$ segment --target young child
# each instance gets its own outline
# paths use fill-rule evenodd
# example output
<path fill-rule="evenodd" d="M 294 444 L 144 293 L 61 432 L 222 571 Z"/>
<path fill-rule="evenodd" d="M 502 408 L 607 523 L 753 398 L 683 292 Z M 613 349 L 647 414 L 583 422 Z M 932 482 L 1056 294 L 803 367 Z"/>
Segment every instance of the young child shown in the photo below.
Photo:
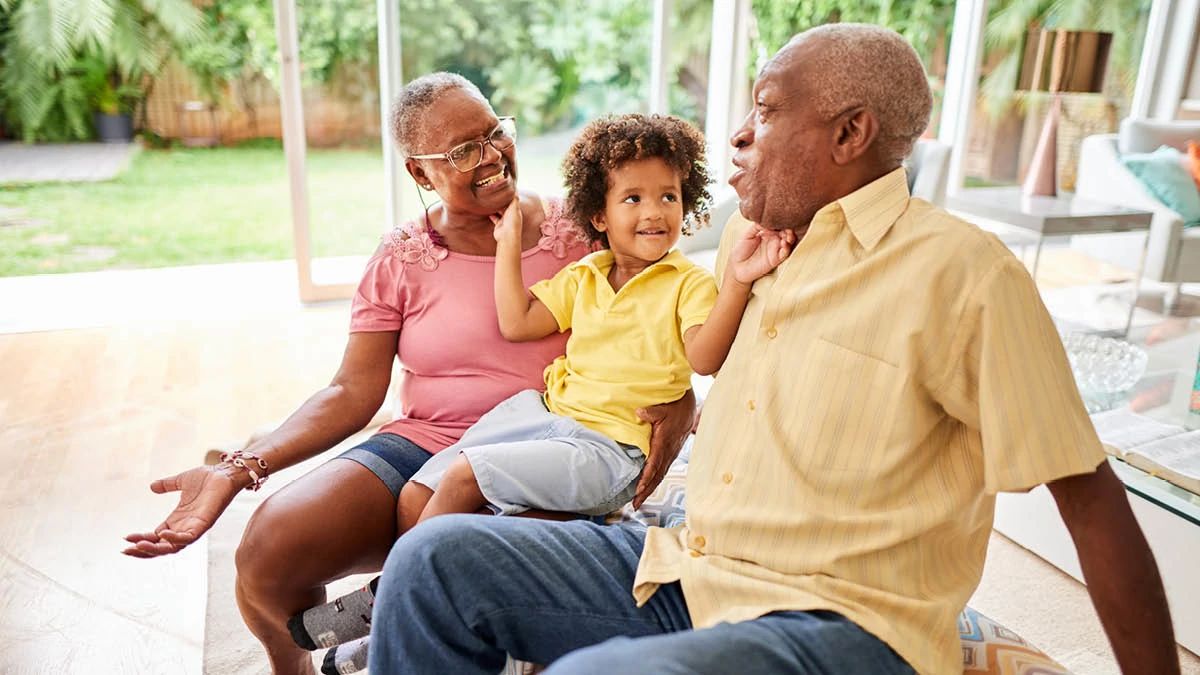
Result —
<path fill-rule="evenodd" d="M 495 296 L 501 334 L 510 341 L 536 340 L 555 332 L 572 331 L 565 352 L 545 370 L 546 392 L 521 391 L 486 414 L 455 443 L 430 459 L 402 490 L 397 511 L 401 532 L 428 518 L 449 513 L 471 513 L 485 509 L 505 516 L 532 509 L 600 516 L 618 509 L 633 498 L 649 449 L 650 428 L 634 411 L 681 398 L 690 387 L 691 373 L 712 374 L 721 366 L 735 337 L 753 282 L 779 265 L 789 255 L 795 233 L 752 229 L 733 247 L 719 293 L 712 275 L 673 249 L 686 225 L 706 216 L 709 200 L 703 136 L 691 125 L 674 117 L 635 115 L 602 118 L 586 127 L 564 160 L 568 211 L 600 249 L 526 291 L 521 276 L 522 216 L 516 200 L 496 221 Z M 296 617 L 288 623 L 301 646 L 345 640 L 366 633 L 374 582 L 367 588 Z"/>

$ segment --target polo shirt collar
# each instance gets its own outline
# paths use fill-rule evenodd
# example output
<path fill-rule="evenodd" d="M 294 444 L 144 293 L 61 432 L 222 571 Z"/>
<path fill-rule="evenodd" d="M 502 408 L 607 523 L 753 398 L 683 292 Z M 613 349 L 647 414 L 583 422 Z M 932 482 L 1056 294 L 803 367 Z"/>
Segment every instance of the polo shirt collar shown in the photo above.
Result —
<path fill-rule="evenodd" d="M 604 249 L 592 253 L 581 259 L 580 263 L 590 268 L 597 276 L 604 277 L 614 263 L 614 255 L 610 249 Z M 684 270 L 694 265 L 684 254 L 677 249 L 672 249 L 666 256 L 647 268 L 647 270 L 657 266 L 664 265 L 679 270 Z"/>

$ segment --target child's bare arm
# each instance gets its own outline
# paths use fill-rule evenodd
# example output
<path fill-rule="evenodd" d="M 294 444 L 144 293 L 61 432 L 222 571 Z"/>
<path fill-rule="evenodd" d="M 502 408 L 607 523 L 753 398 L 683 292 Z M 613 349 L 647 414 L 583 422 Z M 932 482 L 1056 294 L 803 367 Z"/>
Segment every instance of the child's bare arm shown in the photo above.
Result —
<path fill-rule="evenodd" d="M 500 332 L 508 341 L 519 342 L 537 340 L 558 331 L 558 324 L 550 310 L 539 300 L 530 298 L 524 285 L 521 268 L 522 217 L 518 201 L 515 197 L 503 214 L 494 220 L 497 245 L 495 268 L 494 292 Z"/>
<path fill-rule="evenodd" d="M 792 230 L 776 231 L 765 230 L 755 225 L 732 249 L 715 305 L 703 324 L 689 328 L 683 336 L 687 358 L 694 371 L 702 375 L 714 374 L 722 365 L 736 336 L 754 281 L 771 271 L 786 259 L 796 236 Z"/>

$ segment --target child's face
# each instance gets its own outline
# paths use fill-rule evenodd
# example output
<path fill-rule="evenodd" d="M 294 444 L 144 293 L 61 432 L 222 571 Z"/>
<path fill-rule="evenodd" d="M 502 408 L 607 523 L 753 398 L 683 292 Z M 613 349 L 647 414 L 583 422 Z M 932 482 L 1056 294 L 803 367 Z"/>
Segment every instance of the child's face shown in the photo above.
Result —
<path fill-rule="evenodd" d="M 606 194 L 604 211 L 593 218 L 593 226 L 607 234 L 609 246 L 615 255 L 632 257 L 647 262 L 657 261 L 669 252 L 680 237 L 683 215 L 680 178 L 677 172 L 661 158 L 648 158 L 626 162 L 609 173 L 609 186 Z"/>

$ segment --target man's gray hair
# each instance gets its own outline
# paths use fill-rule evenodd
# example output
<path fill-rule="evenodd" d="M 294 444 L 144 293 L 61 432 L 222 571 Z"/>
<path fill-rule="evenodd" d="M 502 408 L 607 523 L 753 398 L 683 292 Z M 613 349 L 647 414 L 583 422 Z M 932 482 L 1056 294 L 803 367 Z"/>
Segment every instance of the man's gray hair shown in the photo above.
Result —
<path fill-rule="evenodd" d="M 459 89 L 475 96 L 486 102 L 485 98 L 476 85 L 461 75 L 448 72 L 435 72 L 417 78 L 409 82 L 401 91 L 392 105 L 390 120 L 390 130 L 401 154 L 406 157 L 413 154 L 419 154 L 421 141 L 420 135 L 428 131 L 429 127 L 424 119 L 424 115 L 428 108 L 448 90 Z"/>
<path fill-rule="evenodd" d="M 804 67 L 811 75 L 810 83 L 813 87 L 814 104 L 821 115 L 833 117 L 854 106 L 864 106 L 875 114 L 880 127 L 876 143 L 880 157 L 891 165 L 899 166 L 910 153 L 916 141 L 928 126 L 932 105 L 932 95 L 925 71 L 915 50 L 902 36 L 890 29 L 869 24 L 833 23 L 813 28 L 793 37 L 792 43 L 819 38 L 821 47 L 814 58 L 806 61 Z"/>

